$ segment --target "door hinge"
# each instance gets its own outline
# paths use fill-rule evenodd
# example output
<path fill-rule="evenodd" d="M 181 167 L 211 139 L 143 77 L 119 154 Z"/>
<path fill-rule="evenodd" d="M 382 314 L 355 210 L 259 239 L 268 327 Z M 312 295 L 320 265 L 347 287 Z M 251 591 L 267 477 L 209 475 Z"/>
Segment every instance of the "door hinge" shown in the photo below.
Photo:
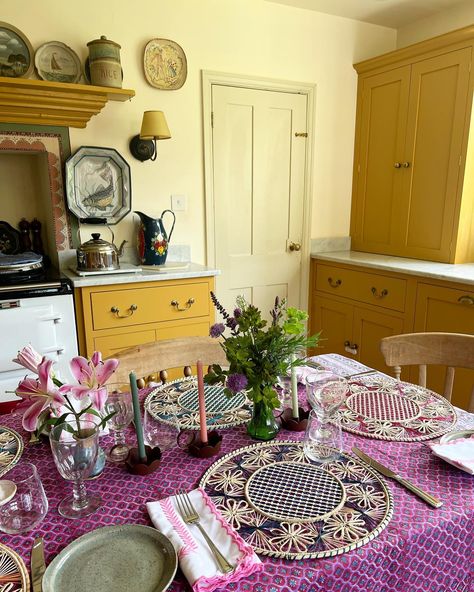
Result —
<path fill-rule="evenodd" d="M 295 137 L 302 137 L 306 138 L 308 137 L 308 133 L 304 132 L 295 132 Z"/>
<path fill-rule="evenodd" d="M 215 112 L 211 111 L 211 128 L 215 127 L 214 126 L 214 113 Z"/>

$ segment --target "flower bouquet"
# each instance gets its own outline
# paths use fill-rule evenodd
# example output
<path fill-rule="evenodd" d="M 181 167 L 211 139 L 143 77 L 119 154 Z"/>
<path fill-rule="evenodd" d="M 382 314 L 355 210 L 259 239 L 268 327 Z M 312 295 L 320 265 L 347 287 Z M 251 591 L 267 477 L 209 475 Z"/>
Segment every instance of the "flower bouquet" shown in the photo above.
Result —
<path fill-rule="evenodd" d="M 233 314 L 229 314 L 216 298 L 215 294 L 211 292 L 212 301 L 223 318 L 224 323 L 215 323 L 210 330 L 210 336 L 217 338 L 223 338 L 222 345 L 230 367 L 225 371 L 218 365 L 213 365 L 205 378 L 208 384 L 225 383 L 227 395 L 232 395 L 245 389 L 254 405 L 253 417 L 247 427 L 247 431 L 253 438 L 267 440 L 273 438 L 279 430 L 273 411 L 280 403 L 274 387 L 280 375 L 289 373 L 293 367 L 305 364 L 304 356 L 307 348 L 317 346 L 319 334 L 308 338 L 306 331 L 307 313 L 292 307 L 288 307 L 285 300 L 281 300 L 277 297 L 273 308 L 270 312 L 271 322 L 264 320 L 258 308 L 246 302 L 243 297 L 238 296 Z"/>
<path fill-rule="evenodd" d="M 119 360 L 111 359 L 103 361 L 100 352 L 94 352 L 90 361 L 80 356 L 74 357 L 70 363 L 71 372 L 79 384 L 63 384 L 55 375 L 52 369 L 53 361 L 40 355 L 32 346 L 28 345 L 18 352 L 18 357 L 12 360 L 37 375 L 37 378 L 25 377 L 19 384 L 15 391 L 16 395 L 24 401 L 17 408 L 23 411 L 22 424 L 25 430 L 39 434 L 52 426 L 61 424 L 72 417 L 78 427 L 80 418 L 89 419 L 99 418 L 98 427 L 104 427 L 112 415 L 103 416 L 105 402 L 107 398 L 107 389 L 104 385 L 117 368 Z"/>

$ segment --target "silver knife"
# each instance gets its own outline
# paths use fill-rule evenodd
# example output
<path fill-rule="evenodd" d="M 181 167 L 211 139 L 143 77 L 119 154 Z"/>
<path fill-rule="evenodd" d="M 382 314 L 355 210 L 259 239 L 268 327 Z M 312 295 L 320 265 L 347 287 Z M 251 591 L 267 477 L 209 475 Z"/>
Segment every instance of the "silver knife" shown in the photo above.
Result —
<path fill-rule="evenodd" d="M 42 537 L 38 537 L 34 541 L 31 552 L 31 563 L 32 585 L 33 592 L 42 592 L 42 583 L 43 577 L 46 567 L 44 557 L 44 545 Z"/>
<path fill-rule="evenodd" d="M 354 446 L 352 448 L 352 452 L 377 471 L 387 477 L 395 480 L 427 503 L 436 508 L 440 507 L 444 504 L 440 500 L 426 492 L 390 469 L 369 456 L 358 448 Z"/>

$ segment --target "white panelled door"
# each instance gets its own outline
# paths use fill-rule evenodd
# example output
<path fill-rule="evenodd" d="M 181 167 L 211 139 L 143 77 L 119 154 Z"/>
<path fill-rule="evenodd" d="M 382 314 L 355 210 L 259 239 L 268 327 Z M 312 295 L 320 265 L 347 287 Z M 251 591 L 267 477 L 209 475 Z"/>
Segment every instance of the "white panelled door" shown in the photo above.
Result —
<path fill-rule="evenodd" d="M 236 296 L 240 294 L 263 311 L 270 311 L 276 295 L 287 298 L 290 305 L 300 306 L 301 276 L 301 247 L 303 239 L 303 215 L 305 180 L 307 97 L 301 94 L 226 86 L 212 84 L 212 127 L 214 214 L 214 230 L 215 264 L 223 273 L 217 279 L 217 295 L 227 309 L 232 309 Z"/>

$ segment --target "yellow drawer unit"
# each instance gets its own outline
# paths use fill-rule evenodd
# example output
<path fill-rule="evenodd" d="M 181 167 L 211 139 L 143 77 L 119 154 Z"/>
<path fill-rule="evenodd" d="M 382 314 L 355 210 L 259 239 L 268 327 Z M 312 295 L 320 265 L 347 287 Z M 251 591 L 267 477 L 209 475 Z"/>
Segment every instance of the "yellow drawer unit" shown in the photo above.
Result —
<path fill-rule="evenodd" d="M 385 275 L 328 265 L 318 264 L 316 270 L 314 288 L 318 291 L 386 308 L 401 312 L 405 311 L 406 291 L 406 280 Z"/>
<path fill-rule="evenodd" d="M 135 326 L 149 323 L 205 316 L 209 314 L 209 290 L 207 282 L 198 282 L 193 284 L 150 287 L 137 287 L 110 290 L 91 294 L 91 307 L 94 330 L 99 330 L 131 325 Z"/>

